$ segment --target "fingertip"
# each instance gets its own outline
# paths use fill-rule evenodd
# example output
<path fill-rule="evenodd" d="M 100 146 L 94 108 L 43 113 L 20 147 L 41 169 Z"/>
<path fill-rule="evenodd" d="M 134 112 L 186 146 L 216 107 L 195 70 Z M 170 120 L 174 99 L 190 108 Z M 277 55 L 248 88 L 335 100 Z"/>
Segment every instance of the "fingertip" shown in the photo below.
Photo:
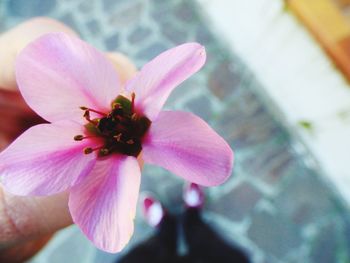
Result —
<path fill-rule="evenodd" d="M 45 197 L 26 197 L 16 196 L 4 191 L 0 184 L 0 247 L 10 246 L 21 242 L 52 233 L 72 223 L 72 221 L 68 207 L 68 200 L 69 192 L 64 192 L 53 196 Z"/>
<path fill-rule="evenodd" d="M 36 17 L 18 25 L 10 30 L 4 33 L 0 37 L 0 87 L 4 89 L 13 90 L 17 88 L 14 68 L 16 58 L 18 54 L 26 45 L 40 36 L 47 33 L 54 32 L 64 32 L 73 35 L 77 35 L 77 33 L 73 30 L 61 22 L 50 18 L 42 17 Z"/>
<path fill-rule="evenodd" d="M 137 72 L 137 69 L 133 62 L 127 57 L 124 54 L 116 52 L 108 52 L 104 54 L 106 55 L 106 57 L 111 61 L 119 75 L 122 83 L 125 84 L 127 80 L 131 79 Z"/>

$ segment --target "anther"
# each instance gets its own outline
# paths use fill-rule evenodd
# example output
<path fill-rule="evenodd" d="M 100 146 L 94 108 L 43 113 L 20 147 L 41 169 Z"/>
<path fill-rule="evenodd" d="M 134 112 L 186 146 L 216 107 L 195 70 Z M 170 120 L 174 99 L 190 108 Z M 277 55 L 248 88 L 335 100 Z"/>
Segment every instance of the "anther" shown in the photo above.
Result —
<path fill-rule="evenodd" d="M 131 112 L 134 112 L 134 104 L 135 98 L 135 94 L 134 91 L 131 95 Z"/>
<path fill-rule="evenodd" d="M 107 116 L 108 115 L 104 113 L 93 109 L 82 106 L 81 105 L 80 109 L 85 111 L 84 116 L 84 118 L 86 114 L 90 112 L 93 112 L 103 116 Z"/>
<path fill-rule="evenodd" d="M 90 112 L 87 110 L 85 110 L 83 116 L 83 117 L 87 119 L 88 118 L 90 118 Z"/>
<path fill-rule="evenodd" d="M 135 113 L 134 112 L 131 116 L 131 118 L 133 121 L 137 120 L 137 114 Z"/>
<path fill-rule="evenodd" d="M 125 142 L 130 145 L 134 144 L 134 140 L 130 139 L 127 141 Z"/>
<path fill-rule="evenodd" d="M 94 125 L 96 125 L 99 123 L 95 120 L 91 120 L 90 116 L 90 112 L 87 108 L 84 113 L 83 116 L 86 120 Z"/>
<path fill-rule="evenodd" d="M 74 140 L 77 141 L 81 141 L 85 138 L 84 137 L 83 135 L 76 135 L 75 137 L 74 135 Z"/>
<path fill-rule="evenodd" d="M 83 152 L 85 153 L 83 154 L 89 154 L 93 152 L 95 150 L 93 148 L 89 147 L 85 148 L 84 148 Z"/>
<path fill-rule="evenodd" d="M 117 109 L 122 108 L 122 105 L 119 103 L 115 102 L 112 104 L 112 108 L 113 110 Z"/>
<path fill-rule="evenodd" d="M 107 148 L 103 148 L 99 150 L 99 154 L 103 156 L 108 155 L 109 154 L 109 150 Z"/>
<path fill-rule="evenodd" d="M 114 136 L 113 137 L 119 142 L 121 139 L 122 133 L 120 133 Z"/>
<path fill-rule="evenodd" d="M 92 136 L 94 135 L 90 136 L 76 135 L 75 137 L 74 135 L 74 140 L 77 141 L 81 141 L 88 138 L 94 138 L 98 136 Z"/>

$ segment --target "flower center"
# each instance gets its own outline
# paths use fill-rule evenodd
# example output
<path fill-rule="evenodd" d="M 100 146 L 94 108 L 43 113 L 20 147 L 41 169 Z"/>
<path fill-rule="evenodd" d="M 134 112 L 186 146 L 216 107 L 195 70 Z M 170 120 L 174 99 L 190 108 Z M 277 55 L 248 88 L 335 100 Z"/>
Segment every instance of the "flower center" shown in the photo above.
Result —
<path fill-rule="evenodd" d="M 142 149 L 141 141 L 150 126 L 151 122 L 148 118 L 142 115 L 138 114 L 134 111 L 134 101 L 135 95 L 132 93 L 132 101 L 120 94 L 112 103 L 112 109 L 108 114 L 85 107 L 81 107 L 84 112 L 84 117 L 88 122 L 85 126 L 87 136 L 79 135 L 75 136 L 73 140 L 80 141 L 89 138 L 102 138 L 104 143 L 100 146 L 94 148 L 88 147 L 84 149 L 84 153 L 87 154 L 97 151 L 100 157 L 109 155 L 115 153 L 123 154 L 137 157 Z M 102 117 L 99 118 L 90 119 L 90 113 L 92 112 Z"/>

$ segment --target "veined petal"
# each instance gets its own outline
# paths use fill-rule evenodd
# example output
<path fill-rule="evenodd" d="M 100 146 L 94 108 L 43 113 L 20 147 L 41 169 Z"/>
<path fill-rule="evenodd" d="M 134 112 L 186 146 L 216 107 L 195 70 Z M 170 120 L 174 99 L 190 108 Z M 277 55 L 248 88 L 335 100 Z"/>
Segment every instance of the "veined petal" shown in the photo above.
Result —
<path fill-rule="evenodd" d="M 135 103 L 136 109 L 146 115 L 150 120 L 154 120 L 160 111 L 171 92 L 174 88 L 200 69 L 203 65 L 206 59 L 206 55 L 204 47 L 197 43 L 187 43 L 168 50 L 162 53 L 144 66 L 141 70 L 126 86 L 126 90 L 130 92 L 136 92 Z"/>
<path fill-rule="evenodd" d="M 226 142 L 200 118 L 190 113 L 175 111 L 162 111 L 157 118 L 152 124 L 149 131 L 144 140 L 143 145 L 143 158 L 145 162 L 161 166 L 191 182 L 206 186 L 212 186 L 221 184 L 231 175 L 233 163 L 233 152 Z"/>
<path fill-rule="evenodd" d="M 78 38 L 61 33 L 51 33 L 41 37 L 30 44 L 20 53 L 16 61 L 16 77 L 19 88 L 28 105 L 42 117 L 48 121 L 53 122 L 68 119 L 83 122 L 82 111 L 78 108 L 82 106 L 90 107 L 102 111 L 109 110 L 111 101 L 120 93 L 120 86 L 117 74 L 111 63 L 98 51 L 94 48 Z"/>
<path fill-rule="evenodd" d="M 84 155 L 83 148 L 87 146 L 88 142 L 78 142 L 73 140 L 73 137 L 78 134 L 82 134 L 82 127 L 72 122 L 61 122 L 52 124 L 42 124 L 34 126 L 26 131 L 11 144 L 10 146 L 0 153 L 0 174 L 1 182 L 7 191 L 17 195 L 51 195 L 65 190 L 71 187 L 79 176 L 83 176 L 90 172 L 95 162 L 95 155 Z"/>
<path fill-rule="evenodd" d="M 69 201 L 69 206 L 73 220 L 81 229 L 88 238 L 99 248 L 105 251 L 113 253 L 118 252 L 127 244 L 130 239 L 134 229 L 134 225 L 133 220 L 135 215 L 141 175 L 139 166 L 136 158 L 128 156 L 115 155 L 103 160 L 98 160 L 92 172 L 85 178 L 78 182 L 78 184 L 72 188 Z"/>

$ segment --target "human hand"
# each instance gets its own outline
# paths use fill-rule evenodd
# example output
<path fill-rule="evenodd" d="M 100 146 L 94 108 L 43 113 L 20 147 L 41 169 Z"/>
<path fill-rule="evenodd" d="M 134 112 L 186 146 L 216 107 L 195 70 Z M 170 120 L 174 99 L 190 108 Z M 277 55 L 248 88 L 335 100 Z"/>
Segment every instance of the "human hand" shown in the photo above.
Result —
<path fill-rule="evenodd" d="M 68 208 L 68 192 L 61 193 L 53 196 L 45 197 L 21 197 L 12 195 L 4 191 L 0 183 L 0 262 L 21 262 L 33 255 L 44 246 L 51 237 L 54 232 L 71 224 L 72 220 Z M 0 151 L 27 128 L 36 124 L 44 121 L 31 110 L 25 103 L 17 89 L 14 67 L 17 54 L 30 42 L 42 35 L 46 33 L 58 31 L 73 35 L 77 35 L 74 31 L 66 26 L 57 21 L 46 18 L 35 18 L 24 23 L 16 27 L 0 36 L 0 147 Z M 106 57 L 110 58 L 123 83 L 135 74 L 136 69 L 132 63 L 124 56 L 118 53 L 106 53 Z"/>

